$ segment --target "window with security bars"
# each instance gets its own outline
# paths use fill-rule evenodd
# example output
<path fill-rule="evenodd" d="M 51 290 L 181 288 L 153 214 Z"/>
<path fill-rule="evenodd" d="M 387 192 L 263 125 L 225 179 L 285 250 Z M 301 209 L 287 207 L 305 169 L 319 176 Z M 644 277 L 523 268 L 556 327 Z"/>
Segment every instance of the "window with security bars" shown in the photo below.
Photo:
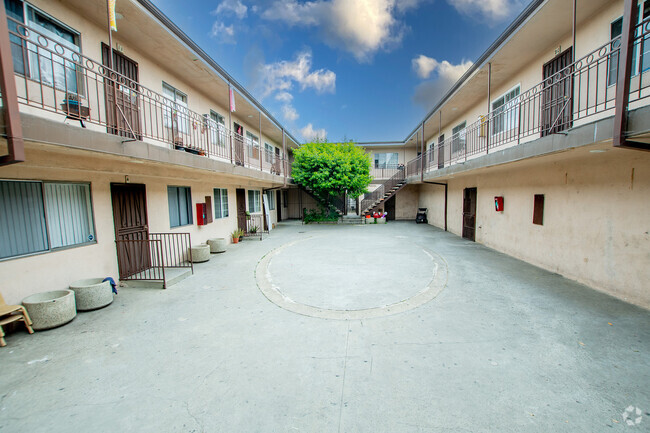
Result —
<path fill-rule="evenodd" d="M 41 252 L 45 252 L 68 247 L 96 242 L 89 184 L 33 181 L 0 181 L 0 259 L 14 257 Z"/>
<path fill-rule="evenodd" d="M 214 203 L 215 211 L 214 218 L 225 218 L 229 216 L 228 201 L 228 190 L 226 189 L 214 188 Z"/>

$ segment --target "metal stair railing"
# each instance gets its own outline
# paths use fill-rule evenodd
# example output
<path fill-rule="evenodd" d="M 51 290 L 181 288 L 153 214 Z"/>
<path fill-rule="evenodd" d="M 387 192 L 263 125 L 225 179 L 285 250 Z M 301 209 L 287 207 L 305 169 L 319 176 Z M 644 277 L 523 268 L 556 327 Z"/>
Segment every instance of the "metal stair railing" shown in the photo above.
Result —
<path fill-rule="evenodd" d="M 394 188 L 400 186 L 405 183 L 405 169 L 402 167 L 389 179 L 382 184 L 376 189 L 365 197 L 361 202 L 360 207 L 361 211 L 360 216 L 366 213 L 378 204 L 383 199 L 387 196 L 392 196 Z"/>

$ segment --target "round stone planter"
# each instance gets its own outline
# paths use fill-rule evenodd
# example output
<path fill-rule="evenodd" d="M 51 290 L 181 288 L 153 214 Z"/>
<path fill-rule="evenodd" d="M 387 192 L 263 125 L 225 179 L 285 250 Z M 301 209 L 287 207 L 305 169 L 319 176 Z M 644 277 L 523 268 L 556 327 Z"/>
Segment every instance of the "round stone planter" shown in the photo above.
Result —
<path fill-rule="evenodd" d="M 191 255 L 193 263 L 197 263 L 209 261 L 210 257 L 210 246 L 206 244 L 199 245 L 195 245 L 191 247 Z"/>
<path fill-rule="evenodd" d="M 22 302 L 26 309 L 33 323 L 33 330 L 43 330 L 53 328 L 70 322 L 76 315 L 75 293 L 71 290 L 59 290 L 35 294 L 27 297 Z"/>
<path fill-rule="evenodd" d="M 208 240 L 207 243 L 209 245 L 211 254 L 212 253 L 221 253 L 226 251 L 227 243 L 226 239 L 222 238 L 214 238 Z"/>
<path fill-rule="evenodd" d="M 98 309 L 106 306 L 113 302 L 113 298 L 112 287 L 108 281 L 102 282 L 103 278 L 95 278 L 91 279 L 85 279 L 76 281 L 70 285 L 70 289 L 74 291 L 75 295 L 76 306 L 78 311 L 84 311 Z"/>

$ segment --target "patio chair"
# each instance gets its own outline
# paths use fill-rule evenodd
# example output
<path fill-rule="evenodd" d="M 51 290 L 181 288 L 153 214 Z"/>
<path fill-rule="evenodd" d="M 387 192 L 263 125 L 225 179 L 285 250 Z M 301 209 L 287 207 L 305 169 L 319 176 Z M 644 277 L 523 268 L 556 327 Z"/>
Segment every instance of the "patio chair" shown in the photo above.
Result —
<path fill-rule="evenodd" d="M 23 306 L 19 305 L 7 305 L 4 300 L 4 299 L 0 293 L 0 347 L 6 346 L 6 343 L 4 339 L 5 334 L 2 328 L 5 325 L 18 321 L 22 321 L 30 334 L 34 332 L 31 326 L 32 322 L 27 312 Z"/>

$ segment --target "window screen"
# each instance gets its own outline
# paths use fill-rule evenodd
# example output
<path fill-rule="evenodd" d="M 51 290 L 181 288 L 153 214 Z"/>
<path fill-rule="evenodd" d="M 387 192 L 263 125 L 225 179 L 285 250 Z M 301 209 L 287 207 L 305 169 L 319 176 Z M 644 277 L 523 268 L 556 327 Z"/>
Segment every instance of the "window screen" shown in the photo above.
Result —
<path fill-rule="evenodd" d="M 228 209 L 228 198 L 227 189 L 223 189 L 215 188 L 214 191 L 215 213 L 215 218 L 225 218 L 229 216 Z"/>
<path fill-rule="evenodd" d="M 44 189 L 45 201 L 50 242 L 50 248 L 56 248 L 74 245 L 93 241 L 95 238 L 91 204 L 90 199 L 90 186 L 86 184 L 44 183 Z"/>
<path fill-rule="evenodd" d="M 4 258 L 48 250 L 48 245 L 46 223 L 43 203 L 42 184 L 38 182 L 26 182 L 0 181 L 0 258 Z"/>

